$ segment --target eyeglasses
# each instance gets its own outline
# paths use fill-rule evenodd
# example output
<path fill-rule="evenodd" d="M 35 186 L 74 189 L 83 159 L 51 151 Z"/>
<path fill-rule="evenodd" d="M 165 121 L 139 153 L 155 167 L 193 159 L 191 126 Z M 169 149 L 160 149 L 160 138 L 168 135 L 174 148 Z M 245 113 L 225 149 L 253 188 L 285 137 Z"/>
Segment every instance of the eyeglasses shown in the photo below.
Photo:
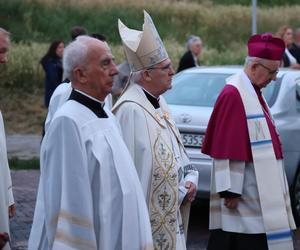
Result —
<path fill-rule="evenodd" d="M 158 69 L 162 70 L 163 71 L 167 71 L 171 69 L 172 68 L 172 64 L 170 63 L 166 65 L 161 67 L 152 67 L 148 68 L 149 70 Z"/>
<path fill-rule="evenodd" d="M 279 71 L 279 69 L 273 70 L 261 63 L 256 63 L 266 69 L 270 75 L 272 75 L 276 74 L 277 75 Z"/>

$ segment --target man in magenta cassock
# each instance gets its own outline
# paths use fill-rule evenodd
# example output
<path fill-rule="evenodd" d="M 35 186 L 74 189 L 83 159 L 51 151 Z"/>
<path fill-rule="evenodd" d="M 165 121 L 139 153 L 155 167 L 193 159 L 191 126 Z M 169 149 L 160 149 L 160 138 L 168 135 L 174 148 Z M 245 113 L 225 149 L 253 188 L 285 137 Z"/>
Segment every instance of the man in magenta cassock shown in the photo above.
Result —
<path fill-rule="evenodd" d="M 245 66 L 242 71 L 228 78 L 225 86 L 218 98 L 208 125 L 204 142 L 202 152 L 209 155 L 213 158 L 210 205 L 210 228 L 211 232 L 207 250 L 272 250 L 293 249 L 292 235 L 291 230 L 295 229 L 295 225 L 291 210 L 288 186 L 283 163 L 283 155 L 280 140 L 268 106 L 261 92 L 270 82 L 276 78 L 285 47 L 282 40 L 268 33 L 252 36 L 248 42 L 248 55 L 245 61 Z"/>

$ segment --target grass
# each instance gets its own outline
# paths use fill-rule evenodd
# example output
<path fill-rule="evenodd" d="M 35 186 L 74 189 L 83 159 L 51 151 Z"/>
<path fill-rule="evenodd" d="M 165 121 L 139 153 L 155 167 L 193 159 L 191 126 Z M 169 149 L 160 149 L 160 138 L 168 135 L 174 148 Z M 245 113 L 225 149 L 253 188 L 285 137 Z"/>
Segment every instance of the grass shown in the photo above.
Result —
<path fill-rule="evenodd" d="M 4 121 L 6 133 L 13 134 L 13 133 L 32 134 L 42 134 L 43 125 L 46 115 L 46 110 L 43 105 L 43 92 L 40 88 L 30 93 L 16 90 L 8 91 L 4 89 L 0 89 L 0 106 Z"/>
<path fill-rule="evenodd" d="M 202 65 L 242 64 L 246 53 L 245 45 L 251 33 L 251 11 L 250 0 L 153 0 L 80 0 L 0 0 L 0 20 L 1 26 L 8 29 L 12 34 L 12 43 L 8 64 L 0 69 L 0 106 L 5 120 L 6 130 L 10 133 L 41 133 L 43 122 L 47 111 L 43 106 L 43 96 L 44 78 L 43 71 L 39 65 L 39 61 L 46 52 L 51 41 L 63 38 L 67 43 L 69 39 L 69 31 L 72 26 L 77 25 L 85 26 L 90 32 L 103 33 L 107 36 L 117 63 L 124 61 L 124 56 L 117 28 L 117 19 L 119 18 L 131 28 L 140 29 L 143 22 L 143 15 L 142 10 L 146 9 L 151 15 L 164 42 L 175 69 L 177 68 L 179 59 L 185 50 L 185 41 L 190 34 L 200 35 L 204 43 L 204 48 L 200 61 Z M 257 17 L 258 21 L 258 32 L 276 32 L 279 26 L 286 24 L 295 27 L 300 26 L 300 5 L 288 6 L 296 1 L 270 0 L 259 0 Z M 229 2 L 233 5 L 226 6 Z M 275 6 L 276 3 L 283 6 Z"/>
<path fill-rule="evenodd" d="M 38 158 L 34 158 L 29 160 L 23 160 L 16 158 L 11 158 L 10 160 L 9 158 L 9 163 L 10 169 L 15 170 L 26 170 L 39 169 L 39 160 Z"/>
<path fill-rule="evenodd" d="M 150 1 L 118 0 L 105 1 L 101 0 L 84 0 L 80 1 L 70 0 L 0 0 L 0 9 L 1 25 L 11 31 L 15 41 L 40 42 L 48 42 L 58 39 L 69 41 L 69 31 L 72 26 L 77 25 L 85 26 L 91 33 L 105 33 L 111 43 L 120 44 L 120 40 L 117 28 L 118 17 L 132 28 L 140 29 L 143 18 L 142 9 L 147 10 L 151 15 L 163 39 L 174 39 L 182 44 L 190 34 L 196 34 L 201 36 L 208 47 L 220 50 L 224 49 L 232 42 L 245 43 L 251 33 L 251 6 L 239 5 L 214 5 L 212 1 L 201 1 L 201 5 L 195 1 L 155 0 Z M 261 6 L 258 10 L 258 32 L 276 32 L 279 26 L 286 24 L 295 27 L 300 26 L 299 19 L 300 5 L 288 6 L 279 6 L 271 5 L 267 7 Z"/>

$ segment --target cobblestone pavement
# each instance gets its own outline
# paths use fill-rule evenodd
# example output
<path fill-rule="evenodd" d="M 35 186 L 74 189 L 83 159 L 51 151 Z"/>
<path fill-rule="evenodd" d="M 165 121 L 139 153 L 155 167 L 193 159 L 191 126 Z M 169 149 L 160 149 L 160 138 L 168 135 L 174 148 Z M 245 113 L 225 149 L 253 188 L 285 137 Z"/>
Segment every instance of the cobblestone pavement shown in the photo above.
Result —
<path fill-rule="evenodd" d="M 33 217 L 39 176 L 39 171 L 35 170 L 21 170 L 17 171 L 11 171 L 12 179 L 14 188 L 13 188 L 15 200 L 17 205 L 17 212 L 15 217 L 11 221 L 12 245 L 14 250 L 22 250 L 26 249 Z M 189 234 L 188 239 L 188 250 L 204 250 L 206 246 L 208 237 L 207 222 L 208 218 L 207 205 L 206 207 L 201 204 L 196 204 L 192 209 L 190 220 Z M 300 250 L 300 229 L 298 229 L 296 233 L 295 242 L 295 250 Z"/>

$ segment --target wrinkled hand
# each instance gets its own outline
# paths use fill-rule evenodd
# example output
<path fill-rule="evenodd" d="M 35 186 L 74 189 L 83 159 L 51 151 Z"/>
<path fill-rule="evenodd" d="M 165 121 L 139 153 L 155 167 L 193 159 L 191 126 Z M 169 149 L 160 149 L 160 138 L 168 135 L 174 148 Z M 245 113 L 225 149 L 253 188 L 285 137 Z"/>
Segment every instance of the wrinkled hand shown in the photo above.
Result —
<path fill-rule="evenodd" d="M 14 216 L 16 213 L 16 205 L 15 204 L 11 204 L 13 205 L 9 206 L 8 210 L 9 218 L 15 217 Z"/>
<path fill-rule="evenodd" d="M 239 201 L 240 197 L 236 197 L 232 198 L 223 198 L 225 199 L 224 201 L 224 205 L 229 209 L 236 209 L 238 206 Z"/>
<path fill-rule="evenodd" d="M 185 188 L 188 189 L 187 193 L 185 197 L 185 202 L 190 202 L 194 201 L 194 200 L 196 196 L 197 191 L 196 186 L 195 184 L 189 181 L 187 181 L 185 185 Z"/>

